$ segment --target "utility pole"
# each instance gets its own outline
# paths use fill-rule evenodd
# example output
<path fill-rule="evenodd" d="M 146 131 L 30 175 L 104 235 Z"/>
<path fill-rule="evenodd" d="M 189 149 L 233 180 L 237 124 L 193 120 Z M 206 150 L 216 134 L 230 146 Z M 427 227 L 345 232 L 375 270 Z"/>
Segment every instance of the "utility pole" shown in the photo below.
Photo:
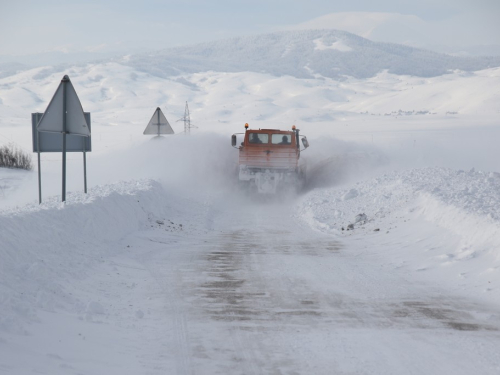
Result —
<path fill-rule="evenodd" d="M 185 135 L 189 135 L 190 133 L 190 129 L 192 128 L 196 128 L 196 126 L 194 126 L 191 124 L 189 108 L 186 100 L 185 111 L 184 116 L 178 120 L 176 121 L 183 121 L 184 123 L 184 133 Z"/>

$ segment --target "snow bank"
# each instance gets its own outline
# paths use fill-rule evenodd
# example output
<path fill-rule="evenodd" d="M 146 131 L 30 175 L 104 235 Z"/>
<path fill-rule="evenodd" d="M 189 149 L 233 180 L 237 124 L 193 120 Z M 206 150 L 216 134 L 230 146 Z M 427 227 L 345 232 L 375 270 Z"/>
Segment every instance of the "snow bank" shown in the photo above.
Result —
<path fill-rule="evenodd" d="M 0 330 L 23 333 L 26 322 L 37 321 L 37 310 L 53 311 L 62 307 L 72 311 L 83 312 L 90 307 L 85 302 L 78 301 L 71 293 L 71 284 L 86 277 L 96 263 L 102 262 L 103 258 L 123 250 L 116 242 L 131 232 L 149 227 L 158 220 L 164 220 L 175 212 L 160 184 L 150 180 L 143 180 L 99 186 L 90 190 L 88 195 L 77 193 L 69 193 L 66 205 L 58 202 L 56 197 L 47 200 L 41 205 L 32 205 L 0 212 Z"/>
<path fill-rule="evenodd" d="M 492 255 L 494 259 L 500 260 L 500 174 L 472 170 L 468 171 L 439 168 L 426 168 L 394 172 L 363 182 L 359 182 L 352 186 L 313 191 L 303 198 L 297 214 L 311 226 L 319 230 L 337 235 L 350 235 L 348 226 L 354 223 L 354 231 L 365 233 L 376 230 L 385 231 L 394 226 L 401 225 L 415 215 L 455 234 L 460 238 L 459 247 L 456 251 L 456 259 L 464 259 L 487 254 Z M 356 214 L 367 214 L 367 220 L 355 223 Z M 419 230 L 414 227 L 409 230 Z"/>

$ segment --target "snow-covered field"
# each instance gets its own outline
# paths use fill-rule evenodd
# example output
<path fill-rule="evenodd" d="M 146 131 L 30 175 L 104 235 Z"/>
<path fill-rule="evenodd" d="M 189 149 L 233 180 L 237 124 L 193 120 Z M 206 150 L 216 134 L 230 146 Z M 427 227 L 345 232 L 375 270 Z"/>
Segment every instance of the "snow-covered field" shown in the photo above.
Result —
<path fill-rule="evenodd" d="M 82 155 L 69 155 L 67 204 L 60 203 L 60 156 L 42 154 L 43 205 L 37 205 L 37 173 L 0 169 L 0 373 L 11 374 L 335 374 L 498 374 L 500 370 L 500 164 L 500 67 L 473 72 L 456 71 L 430 78 L 394 75 L 384 71 L 365 79 L 298 78 L 253 72 L 203 72 L 161 78 L 112 61 L 68 68 L 39 68 L 0 78 L 0 143 L 13 142 L 31 151 L 30 112 L 43 112 L 63 75 L 69 74 L 85 110 L 92 113 L 93 152 L 88 154 L 89 194 L 83 194 Z M 230 134 L 242 131 L 245 121 L 252 127 L 288 128 L 295 123 L 312 145 L 303 155 L 308 165 L 308 190 L 297 197 L 266 199 L 244 196 L 233 187 L 236 151 L 230 147 Z M 155 108 L 160 106 L 176 132 L 182 132 L 181 118 L 187 100 L 195 126 L 192 137 L 178 135 L 155 139 L 141 135 Z"/>

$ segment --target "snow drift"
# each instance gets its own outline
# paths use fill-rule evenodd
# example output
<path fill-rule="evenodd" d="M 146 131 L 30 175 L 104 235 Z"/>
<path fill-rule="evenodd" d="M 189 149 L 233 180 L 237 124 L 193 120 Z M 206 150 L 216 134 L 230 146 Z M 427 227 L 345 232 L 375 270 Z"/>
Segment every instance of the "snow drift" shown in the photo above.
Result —
<path fill-rule="evenodd" d="M 74 298 L 71 292 L 71 284 L 82 280 L 92 272 L 92 267 L 108 257 L 121 251 L 116 245 L 128 233 L 147 228 L 176 215 L 177 207 L 170 201 L 159 183 L 147 180 L 118 183 L 96 187 L 90 190 L 88 196 L 81 193 L 69 193 L 67 204 L 60 203 L 56 197 L 47 200 L 40 206 L 35 204 L 2 212 L 0 216 L 0 313 L 0 330 L 23 333 L 26 322 L 37 321 L 37 310 L 52 311 L 63 308 L 81 314 L 87 307 L 87 301 L 81 301 Z"/>
<path fill-rule="evenodd" d="M 489 283 L 499 278 L 500 256 L 500 174 L 495 172 L 468 171 L 429 167 L 425 168 L 395 171 L 376 177 L 345 186 L 313 190 L 303 198 L 297 212 L 297 217 L 317 230 L 338 236 L 364 238 L 389 251 L 393 242 L 397 248 L 398 259 L 411 264 L 426 263 L 425 268 L 443 266 L 460 269 L 463 274 L 470 274 L 483 279 L 481 285 L 488 285 L 485 290 L 499 292 Z M 425 253 L 430 250 L 418 243 L 427 238 L 431 243 L 432 256 Z M 363 214 L 367 217 L 361 220 L 355 219 Z M 446 281 L 454 280 L 451 274 Z"/>

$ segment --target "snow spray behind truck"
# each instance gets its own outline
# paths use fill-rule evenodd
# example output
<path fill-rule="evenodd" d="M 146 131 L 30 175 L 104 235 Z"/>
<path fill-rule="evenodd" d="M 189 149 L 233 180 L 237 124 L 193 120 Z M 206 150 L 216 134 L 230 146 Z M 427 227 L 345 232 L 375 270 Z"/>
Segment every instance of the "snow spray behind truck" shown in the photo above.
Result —
<path fill-rule="evenodd" d="M 293 126 L 291 131 L 272 129 L 248 129 L 248 124 L 245 124 L 245 133 L 236 133 L 232 135 L 232 146 L 239 149 L 238 178 L 242 187 L 265 194 L 272 194 L 282 190 L 299 190 L 305 182 L 306 175 L 305 164 L 300 163 L 300 153 L 309 146 L 307 138 L 299 134 L 300 130 Z M 237 134 L 244 135 L 244 141 L 237 147 Z M 301 151 L 299 139 L 301 139 L 303 147 Z"/>

